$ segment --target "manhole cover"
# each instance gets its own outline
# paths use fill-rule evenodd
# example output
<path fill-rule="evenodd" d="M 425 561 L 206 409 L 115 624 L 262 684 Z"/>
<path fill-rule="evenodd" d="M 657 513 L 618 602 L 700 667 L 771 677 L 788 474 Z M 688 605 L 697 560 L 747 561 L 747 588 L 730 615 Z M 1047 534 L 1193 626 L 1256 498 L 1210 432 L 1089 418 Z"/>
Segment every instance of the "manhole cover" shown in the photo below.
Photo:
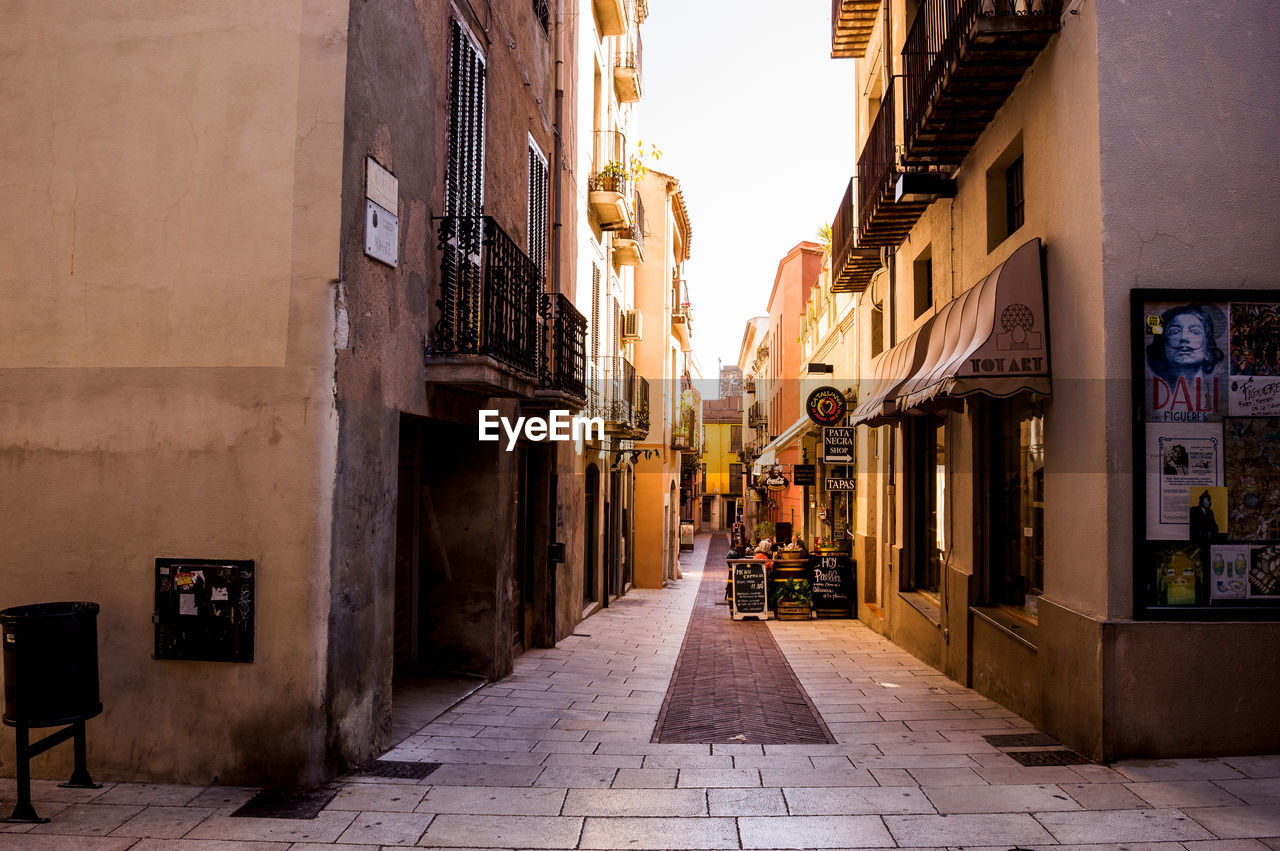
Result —
<path fill-rule="evenodd" d="M 307 788 L 263 789 L 233 813 L 231 817 L 246 817 L 292 819 L 315 819 L 319 813 L 337 794 L 339 788 L 332 786 Z"/>
<path fill-rule="evenodd" d="M 982 736 L 988 743 L 997 748 L 1058 746 L 1060 743 L 1044 733 L 1009 734 L 994 734 Z"/>
<path fill-rule="evenodd" d="M 440 767 L 440 763 L 406 761 L 380 760 L 375 759 L 367 762 L 351 773 L 357 776 L 368 776 L 384 778 L 409 779 L 421 780 Z"/>
<path fill-rule="evenodd" d="M 1089 764 L 1088 760 L 1075 752 L 1067 749 L 1059 750 L 1023 751 L 1006 751 L 1007 755 L 1013 758 L 1022 765 L 1030 767 L 1047 766 L 1063 766 Z"/>

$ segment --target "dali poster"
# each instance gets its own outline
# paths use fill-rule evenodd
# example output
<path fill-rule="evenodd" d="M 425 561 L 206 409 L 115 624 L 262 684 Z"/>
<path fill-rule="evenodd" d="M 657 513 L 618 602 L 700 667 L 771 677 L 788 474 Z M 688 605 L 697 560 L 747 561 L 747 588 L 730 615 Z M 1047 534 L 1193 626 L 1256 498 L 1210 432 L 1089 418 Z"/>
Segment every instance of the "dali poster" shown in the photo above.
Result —
<path fill-rule="evenodd" d="M 1228 327 L 1226 311 L 1218 304 L 1151 302 L 1145 305 L 1143 320 L 1145 404 L 1147 421 L 1153 423 L 1199 423 L 1220 421 L 1227 412 L 1229 402 L 1227 373 Z"/>

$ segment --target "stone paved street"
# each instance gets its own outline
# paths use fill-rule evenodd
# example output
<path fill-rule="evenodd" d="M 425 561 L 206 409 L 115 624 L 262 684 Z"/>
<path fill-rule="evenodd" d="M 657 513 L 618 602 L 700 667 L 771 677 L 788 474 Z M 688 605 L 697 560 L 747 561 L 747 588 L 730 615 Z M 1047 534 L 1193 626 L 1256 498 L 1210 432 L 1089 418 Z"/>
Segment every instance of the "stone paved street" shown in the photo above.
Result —
<path fill-rule="evenodd" d="M 424 781 L 347 777 L 333 801 L 313 820 L 232 818 L 230 814 L 256 790 L 106 783 L 101 790 L 60 789 L 52 780 L 34 783 L 35 808 L 52 821 L 42 825 L 0 825 L 0 849 L 178 849 L 182 851 L 301 851 L 330 846 L 537 849 L 1025 848 L 1056 847 L 1126 848 L 1132 851 L 1244 851 L 1280 847 L 1280 756 L 1024 767 L 982 737 L 994 733 L 1036 732 L 1026 721 L 946 678 L 854 621 L 769 622 L 772 633 L 837 743 L 814 745 L 652 743 L 652 737 L 699 586 L 708 538 L 683 559 L 685 578 L 664 591 L 636 590 L 586 621 L 556 648 L 525 653 L 509 678 L 484 687 L 412 735 L 384 758 L 441 763 Z M 13 808 L 14 781 L 0 780 L 0 809 Z"/>

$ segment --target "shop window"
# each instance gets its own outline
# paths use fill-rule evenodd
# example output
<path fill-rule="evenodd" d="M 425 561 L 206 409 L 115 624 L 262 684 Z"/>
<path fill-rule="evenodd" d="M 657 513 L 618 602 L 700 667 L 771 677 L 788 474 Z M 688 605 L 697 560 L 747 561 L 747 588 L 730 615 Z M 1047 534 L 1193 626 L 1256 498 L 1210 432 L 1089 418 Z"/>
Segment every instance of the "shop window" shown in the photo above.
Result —
<path fill-rule="evenodd" d="M 911 479 L 908 492 L 911 503 L 911 537 L 910 570 L 904 573 L 905 589 L 936 595 L 940 591 L 942 556 L 946 549 L 947 493 L 946 448 L 947 430 L 945 416 L 934 414 L 920 418 L 912 424 L 912 463 L 909 473 Z"/>
<path fill-rule="evenodd" d="M 914 314 L 917 318 L 934 306 L 934 294 L 932 252 L 931 246 L 927 246 L 913 263 L 914 285 Z"/>
<path fill-rule="evenodd" d="M 988 604 L 1000 607 L 1028 620 L 1035 622 L 1044 579 L 1044 473 L 1045 439 L 1043 402 L 1025 395 L 993 403 L 990 409 L 990 503 L 988 530 L 989 552 L 986 594 Z"/>
<path fill-rule="evenodd" d="M 1019 133 L 987 170 L 986 178 L 987 190 L 987 213 L 988 251 L 993 251 L 1025 223 L 1025 199 L 1023 173 L 1023 138 Z"/>

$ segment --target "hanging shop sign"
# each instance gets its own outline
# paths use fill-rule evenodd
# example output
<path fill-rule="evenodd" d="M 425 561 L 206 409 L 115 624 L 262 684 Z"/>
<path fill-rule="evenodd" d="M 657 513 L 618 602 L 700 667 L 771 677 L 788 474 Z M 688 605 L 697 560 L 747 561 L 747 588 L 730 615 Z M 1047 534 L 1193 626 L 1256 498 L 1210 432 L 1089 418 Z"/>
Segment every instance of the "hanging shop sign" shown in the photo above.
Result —
<path fill-rule="evenodd" d="M 789 485 L 787 478 L 778 472 L 765 477 L 764 482 L 765 487 L 770 491 L 782 491 L 787 489 Z"/>
<path fill-rule="evenodd" d="M 827 463 L 852 463 L 854 459 L 854 443 L 855 427 L 832 427 L 828 426 L 823 429 L 823 460 Z"/>
<path fill-rule="evenodd" d="M 832 492 L 852 492 L 856 491 L 856 480 L 852 478 L 826 477 L 824 481 L 825 490 Z"/>
<path fill-rule="evenodd" d="M 1140 617 L 1214 619 L 1280 616 L 1280 291 L 1198 290 L 1133 290 L 1131 305 L 1135 422 L 1136 614 Z"/>
<path fill-rule="evenodd" d="M 806 402 L 806 410 L 809 417 L 816 424 L 826 426 L 835 425 L 843 421 L 845 414 L 845 401 L 843 395 L 838 389 L 828 386 L 823 386 L 817 388 L 810 393 Z"/>
<path fill-rule="evenodd" d="M 815 465 L 809 464 L 799 464 L 793 466 L 793 483 L 798 486 L 812 486 L 816 484 L 816 469 Z"/>

